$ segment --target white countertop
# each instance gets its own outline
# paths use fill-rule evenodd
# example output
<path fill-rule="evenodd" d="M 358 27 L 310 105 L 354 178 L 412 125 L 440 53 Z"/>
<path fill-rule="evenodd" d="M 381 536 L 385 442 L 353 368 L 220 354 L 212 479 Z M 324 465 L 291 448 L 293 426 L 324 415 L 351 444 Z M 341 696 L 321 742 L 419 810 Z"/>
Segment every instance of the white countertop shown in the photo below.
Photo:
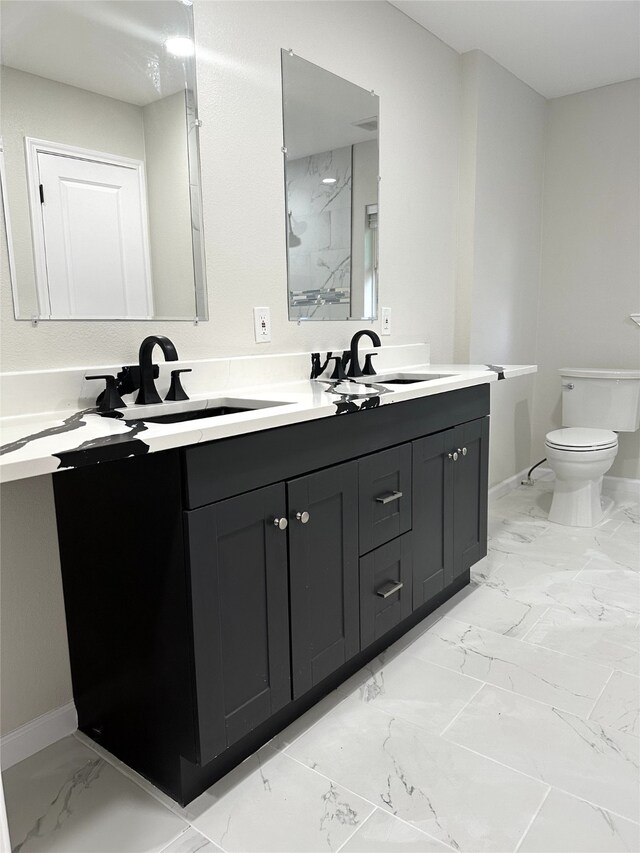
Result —
<path fill-rule="evenodd" d="M 188 403 L 166 403 L 156 406 L 130 406 L 118 411 L 123 417 L 99 415 L 94 408 L 71 412 L 52 412 L 0 418 L 0 483 L 120 458 L 165 450 L 341 414 L 355 414 L 360 410 L 401 402 L 485 383 L 497 382 L 500 374 L 484 365 L 461 365 L 419 364 L 385 371 L 386 375 L 401 373 L 453 374 L 439 379 L 404 385 L 385 385 L 383 378 L 372 387 L 353 386 L 353 379 L 338 388 L 327 380 L 309 380 L 227 389 L 219 393 L 213 388 L 209 393 L 193 395 Z M 209 401 L 209 405 L 242 405 L 243 401 L 280 403 L 251 411 L 171 424 L 145 423 L 144 416 L 163 414 L 169 409 L 202 408 L 203 401 Z M 506 379 L 536 372 L 536 365 L 503 365 L 500 377 Z"/>

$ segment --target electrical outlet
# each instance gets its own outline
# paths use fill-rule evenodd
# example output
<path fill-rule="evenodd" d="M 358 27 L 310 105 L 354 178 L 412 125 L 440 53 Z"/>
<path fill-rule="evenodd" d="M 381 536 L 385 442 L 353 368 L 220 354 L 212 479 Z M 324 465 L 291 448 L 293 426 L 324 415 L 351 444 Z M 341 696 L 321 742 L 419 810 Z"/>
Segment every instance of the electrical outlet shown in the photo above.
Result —
<path fill-rule="evenodd" d="M 256 343 L 265 343 L 271 341 L 271 328 L 270 311 L 269 307 L 254 307 L 254 325 L 255 339 Z"/>
<path fill-rule="evenodd" d="M 388 307 L 381 307 L 381 335 L 391 335 L 391 309 Z"/>

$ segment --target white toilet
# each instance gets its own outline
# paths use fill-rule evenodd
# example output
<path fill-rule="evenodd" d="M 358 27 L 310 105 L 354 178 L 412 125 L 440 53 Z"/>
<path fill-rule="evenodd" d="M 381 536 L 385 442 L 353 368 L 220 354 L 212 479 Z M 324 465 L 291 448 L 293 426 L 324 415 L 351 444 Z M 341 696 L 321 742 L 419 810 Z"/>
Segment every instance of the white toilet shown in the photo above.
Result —
<path fill-rule="evenodd" d="M 545 444 L 548 463 L 556 476 L 552 503 L 549 515 L 550 521 L 568 526 L 593 527 L 600 521 L 607 507 L 607 499 L 601 499 L 602 478 L 611 466 L 618 450 L 617 432 L 636 431 L 640 426 L 640 370 L 593 369 L 587 368 L 564 368 L 559 371 L 562 383 L 562 418 L 563 428 L 551 431 L 546 436 Z"/>

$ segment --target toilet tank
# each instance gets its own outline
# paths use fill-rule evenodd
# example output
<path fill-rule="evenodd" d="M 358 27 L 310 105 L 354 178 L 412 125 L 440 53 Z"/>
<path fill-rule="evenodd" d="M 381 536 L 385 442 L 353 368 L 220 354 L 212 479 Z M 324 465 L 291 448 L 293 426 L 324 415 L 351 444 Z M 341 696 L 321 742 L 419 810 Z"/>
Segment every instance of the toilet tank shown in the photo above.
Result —
<path fill-rule="evenodd" d="M 620 432 L 632 432 L 640 429 L 640 370 L 575 368 L 563 368 L 559 370 L 562 384 L 562 426 L 608 429 Z"/>

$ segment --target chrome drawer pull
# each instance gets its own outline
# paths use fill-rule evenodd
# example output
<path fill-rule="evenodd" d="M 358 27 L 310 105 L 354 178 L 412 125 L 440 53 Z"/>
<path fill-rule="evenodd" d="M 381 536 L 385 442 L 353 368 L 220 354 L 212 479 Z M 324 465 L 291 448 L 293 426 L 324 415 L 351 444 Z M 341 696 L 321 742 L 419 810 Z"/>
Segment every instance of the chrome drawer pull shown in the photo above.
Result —
<path fill-rule="evenodd" d="M 390 493 L 382 496 L 376 497 L 375 501 L 383 504 L 387 504 L 400 499 L 403 495 L 402 491 L 394 491 Z"/>
<path fill-rule="evenodd" d="M 376 594 L 380 597 L 385 599 L 397 592 L 403 588 L 403 582 L 396 582 L 390 581 L 378 590 L 377 590 Z"/>

